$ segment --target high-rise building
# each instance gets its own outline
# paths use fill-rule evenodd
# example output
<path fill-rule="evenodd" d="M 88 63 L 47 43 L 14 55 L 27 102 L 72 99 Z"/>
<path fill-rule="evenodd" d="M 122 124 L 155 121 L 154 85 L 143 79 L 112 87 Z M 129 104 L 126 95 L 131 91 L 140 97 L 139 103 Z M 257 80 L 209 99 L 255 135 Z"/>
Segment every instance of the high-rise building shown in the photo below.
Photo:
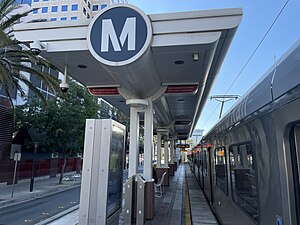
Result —
<path fill-rule="evenodd" d="M 14 1 L 18 4 L 26 4 L 31 5 L 32 0 L 16 0 Z"/>
<path fill-rule="evenodd" d="M 127 1 L 123 1 L 117 0 L 119 1 L 107 0 L 61 0 L 63 1 L 55 0 L 32 0 L 31 6 L 34 10 L 32 13 L 32 19 L 35 20 L 53 21 L 64 20 L 69 20 L 90 19 L 101 10 L 111 4 L 118 3 L 127 3 Z"/>

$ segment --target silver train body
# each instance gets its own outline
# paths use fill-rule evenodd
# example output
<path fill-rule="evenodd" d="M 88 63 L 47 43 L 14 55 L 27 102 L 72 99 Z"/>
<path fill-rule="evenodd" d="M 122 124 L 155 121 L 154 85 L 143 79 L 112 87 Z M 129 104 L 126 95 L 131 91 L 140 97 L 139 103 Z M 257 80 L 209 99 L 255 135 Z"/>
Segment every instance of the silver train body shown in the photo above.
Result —
<path fill-rule="evenodd" d="M 201 141 L 190 156 L 191 166 L 216 216 L 222 225 L 300 225 L 300 186 L 299 182 L 300 172 L 300 39 L 260 80 L 211 130 Z"/>

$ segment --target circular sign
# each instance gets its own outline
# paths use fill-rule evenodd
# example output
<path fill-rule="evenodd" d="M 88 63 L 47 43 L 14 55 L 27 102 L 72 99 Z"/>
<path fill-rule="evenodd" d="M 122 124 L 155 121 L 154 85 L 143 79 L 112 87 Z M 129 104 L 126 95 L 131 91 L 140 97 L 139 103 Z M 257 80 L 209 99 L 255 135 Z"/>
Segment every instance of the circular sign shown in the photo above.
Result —
<path fill-rule="evenodd" d="M 89 26 L 87 40 L 89 50 L 94 57 L 99 61 L 104 64 L 112 66 L 122 66 L 131 63 L 140 57 L 147 49 L 150 43 L 152 36 L 152 32 L 151 23 L 148 17 L 139 9 L 134 6 L 126 4 L 119 4 L 107 8 L 94 17 Z"/>

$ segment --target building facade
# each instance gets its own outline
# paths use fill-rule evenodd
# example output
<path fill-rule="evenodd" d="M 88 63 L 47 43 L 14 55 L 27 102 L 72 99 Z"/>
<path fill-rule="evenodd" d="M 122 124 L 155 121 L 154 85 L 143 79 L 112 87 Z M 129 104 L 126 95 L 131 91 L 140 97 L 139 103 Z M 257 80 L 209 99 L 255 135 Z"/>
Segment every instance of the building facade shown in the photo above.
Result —
<path fill-rule="evenodd" d="M 32 0 L 31 6 L 34 10 L 32 13 L 32 20 L 53 21 L 76 20 L 87 19 L 91 19 L 95 15 L 102 9 L 103 9 L 109 5 L 116 3 L 127 3 L 127 1 L 100 0 Z"/>

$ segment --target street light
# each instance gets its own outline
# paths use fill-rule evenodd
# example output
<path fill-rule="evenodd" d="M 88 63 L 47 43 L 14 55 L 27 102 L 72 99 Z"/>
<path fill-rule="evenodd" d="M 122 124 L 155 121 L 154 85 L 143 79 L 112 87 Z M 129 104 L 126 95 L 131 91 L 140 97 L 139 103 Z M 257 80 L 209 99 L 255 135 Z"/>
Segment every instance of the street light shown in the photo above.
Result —
<path fill-rule="evenodd" d="M 241 97 L 238 95 L 215 95 L 210 97 L 211 101 L 213 99 L 217 101 L 221 102 L 221 110 L 220 108 L 219 120 L 221 117 L 224 105 L 224 103 L 234 99 L 236 100 Z"/>

